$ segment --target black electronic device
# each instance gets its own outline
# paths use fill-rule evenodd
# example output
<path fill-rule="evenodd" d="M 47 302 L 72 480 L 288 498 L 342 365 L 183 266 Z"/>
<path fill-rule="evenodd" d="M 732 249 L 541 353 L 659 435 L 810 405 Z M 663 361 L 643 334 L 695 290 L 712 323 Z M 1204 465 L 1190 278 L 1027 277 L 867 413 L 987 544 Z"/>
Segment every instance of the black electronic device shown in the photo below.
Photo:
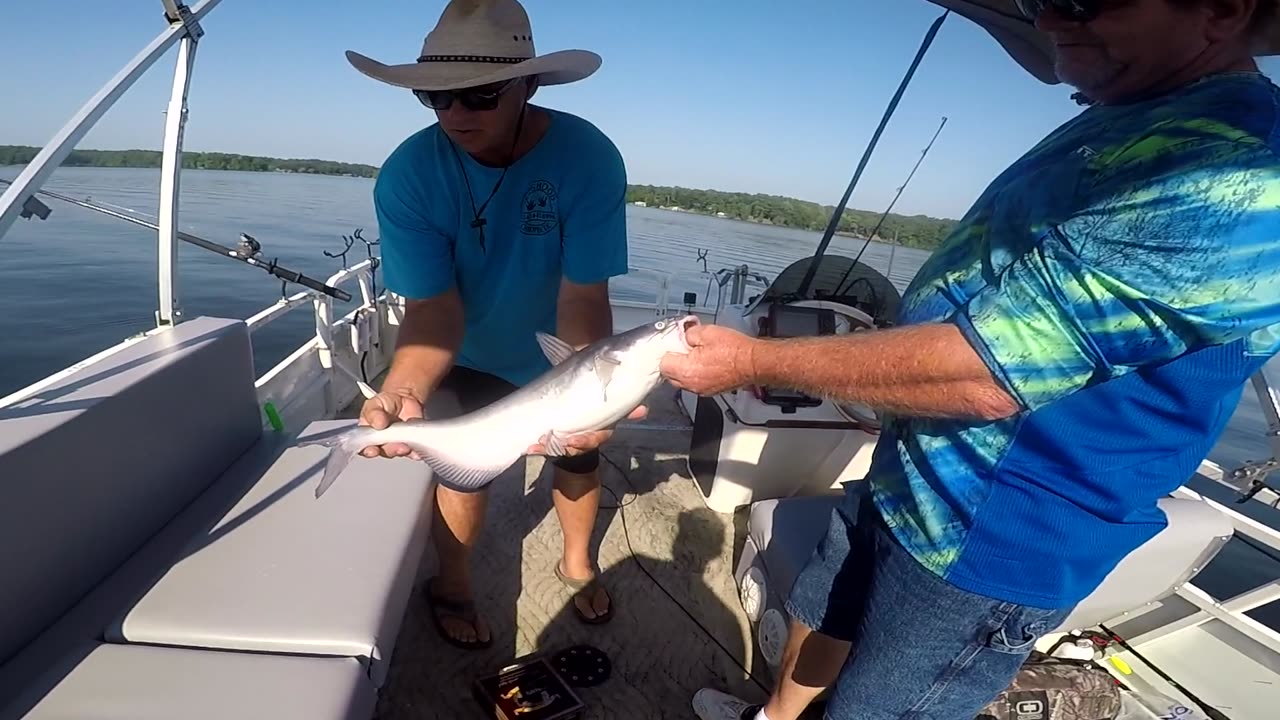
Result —
<path fill-rule="evenodd" d="M 766 315 L 760 319 L 759 336 L 764 337 L 779 338 L 812 337 L 834 335 L 836 326 L 835 312 L 828 308 L 773 304 Z M 794 390 L 760 387 L 760 400 L 767 404 L 780 407 L 785 414 L 795 413 L 799 407 L 816 407 L 822 404 L 822 400 Z"/>

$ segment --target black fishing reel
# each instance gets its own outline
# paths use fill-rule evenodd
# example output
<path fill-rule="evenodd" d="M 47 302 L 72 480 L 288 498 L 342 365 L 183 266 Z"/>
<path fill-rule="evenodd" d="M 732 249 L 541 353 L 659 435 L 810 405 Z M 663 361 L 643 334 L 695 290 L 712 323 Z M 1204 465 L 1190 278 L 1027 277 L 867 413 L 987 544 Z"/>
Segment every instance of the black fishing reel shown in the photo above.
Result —
<path fill-rule="evenodd" d="M 1267 482 L 1270 473 L 1278 468 L 1280 464 L 1274 457 L 1266 461 L 1251 462 L 1232 471 L 1229 476 L 1233 480 L 1237 481 L 1242 487 L 1247 483 L 1247 489 L 1242 489 L 1242 494 L 1235 504 L 1246 504 L 1265 489 L 1280 496 L 1280 489 Z"/>
<path fill-rule="evenodd" d="M 244 259 L 253 259 L 258 257 L 261 253 L 262 248 L 260 243 L 252 236 L 245 233 L 241 233 L 237 244 L 232 253 L 237 257 Z"/>

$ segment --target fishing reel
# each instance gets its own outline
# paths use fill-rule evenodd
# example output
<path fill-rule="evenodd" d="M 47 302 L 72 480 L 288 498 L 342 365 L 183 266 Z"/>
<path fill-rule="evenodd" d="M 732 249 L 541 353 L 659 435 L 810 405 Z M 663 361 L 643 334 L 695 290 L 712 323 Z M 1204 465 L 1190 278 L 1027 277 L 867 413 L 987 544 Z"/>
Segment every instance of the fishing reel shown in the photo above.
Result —
<path fill-rule="evenodd" d="M 233 251 L 233 256 L 243 259 L 251 259 L 256 258 L 261 254 L 262 246 L 254 237 L 245 233 L 240 233 L 238 242 Z"/>
<path fill-rule="evenodd" d="M 1252 500 L 1262 491 L 1266 490 L 1280 496 L 1280 489 L 1267 482 L 1270 473 L 1280 467 L 1280 463 L 1275 457 L 1265 461 L 1254 461 L 1232 471 L 1228 476 L 1233 480 L 1237 481 L 1242 488 L 1248 483 L 1247 489 L 1242 489 L 1241 497 L 1236 500 L 1236 504 L 1244 504 Z"/>

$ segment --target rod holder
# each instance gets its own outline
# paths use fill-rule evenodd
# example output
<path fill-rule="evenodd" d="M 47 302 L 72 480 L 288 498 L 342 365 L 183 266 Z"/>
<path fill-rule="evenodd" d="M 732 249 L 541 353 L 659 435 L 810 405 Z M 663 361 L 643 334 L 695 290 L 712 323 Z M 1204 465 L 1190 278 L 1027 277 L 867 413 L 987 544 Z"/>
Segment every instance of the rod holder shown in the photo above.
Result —
<path fill-rule="evenodd" d="M 51 212 L 52 209 L 33 195 L 26 198 L 19 216 L 22 219 L 29 219 L 34 216 L 41 220 L 46 220 Z"/>

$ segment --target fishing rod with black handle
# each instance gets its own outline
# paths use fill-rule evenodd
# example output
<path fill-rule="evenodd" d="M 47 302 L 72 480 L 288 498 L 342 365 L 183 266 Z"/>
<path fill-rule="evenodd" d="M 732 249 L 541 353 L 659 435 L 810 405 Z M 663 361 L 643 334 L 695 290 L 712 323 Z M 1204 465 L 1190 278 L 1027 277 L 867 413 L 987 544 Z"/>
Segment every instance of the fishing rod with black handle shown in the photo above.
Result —
<path fill-rule="evenodd" d="M 1103 639 L 1115 642 L 1154 671 L 1160 677 L 1188 699 L 1201 708 L 1211 720 L 1231 720 L 1227 715 L 1198 697 L 1141 654 L 1120 636 L 1105 625 L 1099 624 L 1104 633 L 1098 633 Z"/>
<path fill-rule="evenodd" d="M 228 247 L 178 230 L 177 236 L 180 240 L 232 259 L 238 260 L 252 266 L 257 267 L 282 280 L 300 285 L 343 301 L 350 301 L 353 297 L 349 292 L 314 279 L 303 274 L 280 266 L 274 260 L 268 261 L 257 258 L 253 254 Z M 154 230 L 159 231 L 159 225 L 115 211 L 91 201 L 79 199 L 42 189 L 36 193 Z M 242 235 L 246 248 L 256 249 L 260 247 L 255 239 L 247 235 Z M 11 181 L 0 179 L 0 184 L 9 185 Z"/>

